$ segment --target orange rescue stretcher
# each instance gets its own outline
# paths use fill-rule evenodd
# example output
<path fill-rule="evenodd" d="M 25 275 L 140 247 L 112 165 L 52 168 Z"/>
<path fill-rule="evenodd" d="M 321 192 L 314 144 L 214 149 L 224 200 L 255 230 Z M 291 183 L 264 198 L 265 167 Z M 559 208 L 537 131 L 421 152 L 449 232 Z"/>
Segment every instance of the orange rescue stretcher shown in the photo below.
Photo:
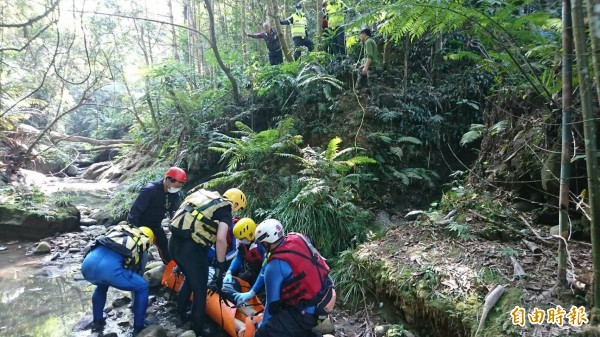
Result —
<path fill-rule="evenodd" d="M 231 337 L 253 337 L 255 330 L 255 324 L 258 324 L 262 319 L 264 307 L 256 296 L 249 300 L 246 306 L 236 308 L 235 304 L 223 298 L 216 292 L 208 290 L 206 308 L 206 314 L 214 321 Z M 176 266 L 175 261 L 170 261 L 166 267 L 162 279 L 161 284 L 177 292 L 179 291 L 182 285 L 184 278 L 183 274 L 172 271 Z M 246 292 L 250 290 L 250 285 L 242 279 L 237 278 L 242 288 L 241 291 Z"/>

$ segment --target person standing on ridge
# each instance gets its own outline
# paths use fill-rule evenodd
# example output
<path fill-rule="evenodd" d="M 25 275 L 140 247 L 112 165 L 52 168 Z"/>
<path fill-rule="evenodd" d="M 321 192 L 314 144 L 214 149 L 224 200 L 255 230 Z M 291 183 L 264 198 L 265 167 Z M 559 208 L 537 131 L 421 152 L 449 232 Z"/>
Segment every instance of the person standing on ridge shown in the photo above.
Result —
<path fill-rule="evenodd" d="M 379 64 L 379 57 L 376 43 L 371 36 L 372 36 L 372 31 L 368 28 L 362 29 L 359 34 L 359 38 L 363 46 L 361 51 L 362 63 L 359 67 L 357 80 L 355 86 L 355 90 L 359 90 L 362 86 L 362 82 L 366 76 L 367 84 L 371 92 L 371 104 L 378 106 L 379 102 L 378 86 Z"/>
<path fill-rule="evenodd" d="M 310 53 L 313 50 L 314 46 L 312 41 L 308 38 L 307 29 L 307 20 L 305 15 L 303 12 L 303 7 L 299 2 L 296 6 L 296 12 L 286 19 L 280 20 L 280 24 L 285 25 L 292 25 L 291 31 L 294 44 L 295 48 L 294 56 L 294 60 L 298 60 L 301 55 L 301 51 L 299 48 L 303 46 L 307 48 Z"/>
<path fill-rule="evenodd" d="M 183 186 L 187 179 L 186 173 L 183 169 L 176 167 L 172 167 L 167 170 L 163 179 L 149 183 L 141 189 L 130 210 L 127 221 L 133 227 L 147 226 L 153 230 L 155 237 L 155 244 L 158 249 L 161 259 L 165 265 L 172 259 L 168 250 L 168 241 L 162 225 L 162 221 L 167 213 L 169 218 L 173 217 L 174 213 L 179 207 L 181 203 L 181 196 L 179 192 Z"/>
<path fill-rule="evenodd" d="M 283 63 L 283 54 L 281 49 L 281 45 L 279 40 L 277 31 L 273 28 L 271 26 L 268 22 L 263 23 L 264 32 L 254 33 L 250 34 L 245 32 L 245 34 L 249 37 L 257 39 L 261 39 L 261 38 L 265 41 L 268 51 L 270 65 L 277 65 Z"/>
<path fill-rule="evenodd" d="M 177 311 L 179 315 L 177 325 L 181 325 L 190 319 L 187 316 L 187 308 L 190 302 L 190 297 L 193 293 L 191 316 L 191 326 L 197 336 L 206 336 L 211 332 L 204 324 L 209 273 L 208 250 L 214 243 L 216 254 L 214 268 L 215 272 L 213 280 L 217 289 L 221 289 L 226 266 L 227 234 L 229 226 L 232 222 L 233 213 L 247 206 L 245 193 L 236 188 L 228 189 L 222 196 L 217 192 L 201 189 L 187 196 L 171 222 L 170 227 L 172 235 L 169 240 L 169 250 L 174 259 L 185 278 L 178 295 Z"/>
<path fill-rule="evenodd" d="M 326 23 L 326 27 L 324 27 L 324 36 L 327 42 L 327 49 L 331 55 L 345 55 L 345 32 L 344 28 L 345 14 L 348 9 L 347 5 L 341 0 L 323 0 L 324 23 Z"/>

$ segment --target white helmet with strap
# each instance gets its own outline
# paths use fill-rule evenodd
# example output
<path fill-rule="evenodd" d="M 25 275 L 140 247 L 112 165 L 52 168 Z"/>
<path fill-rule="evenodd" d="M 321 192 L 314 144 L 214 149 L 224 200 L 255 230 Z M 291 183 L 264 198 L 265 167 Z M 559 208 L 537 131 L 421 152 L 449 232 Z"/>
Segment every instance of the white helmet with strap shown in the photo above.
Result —
<path fill-rule="evenodd" d="M 255 237 L 258 242 L 269 243 L 274 243 L 285 235 L 285 232 L 282 224 L 278 220 L 274 219 L 266 219 L 259 224 L 256 229 Z"/>

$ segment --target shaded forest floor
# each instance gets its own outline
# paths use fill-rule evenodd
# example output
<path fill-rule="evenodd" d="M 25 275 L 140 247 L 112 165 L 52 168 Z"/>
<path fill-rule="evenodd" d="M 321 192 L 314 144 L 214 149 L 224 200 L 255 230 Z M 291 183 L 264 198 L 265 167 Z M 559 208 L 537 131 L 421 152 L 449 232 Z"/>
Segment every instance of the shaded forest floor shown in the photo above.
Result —
<path fill-rule="evenodd" d="M 396 224 L 375 240 L 361 245 L 353 254 L 349 269 L 360 274 L 357 278 L 370 285 L 368 291 L 374 294 L 381 306 L 389 307 L 379 318 L 393 324 L 403 324 L 425 336 L 475 336 L 486 295 L 498 285 L 504 286 L 505 290 L 499 301 L 493 306 L 478 336 L 576 336 L 589 326 L 584 319 L 590 319 L 591 308 L 585 298 L 591 284 L 591 244 L 584 242 L 568 241 L 568 254 L 570 288 L 554 288 L 557 278 L 557 260 L 558 238 L 550 235 L 548 226 L 536 225 L 528 214 L 515 214 L 501 222 L 481 214 L 473 209 L 458 208 L 447 213 L 430 212 L 421 214 L 415 222 L 408 222 L 392 218 Z M 539 315 L 542 309 L 545 314 L 544 319 L 527 316 L 535 311 Z M 562 321 L 550 317 L 553 312 L 563 317 Z M 563 315 L 555 311 L 561 306 L 564 311 Z M 497 199 L 492 202 L 502 205 L 504 201 Z M 341 282 L 340 287 L 349 286 L 347 282 Z M 519 313 L 526 313 L 520 321 Z"/>

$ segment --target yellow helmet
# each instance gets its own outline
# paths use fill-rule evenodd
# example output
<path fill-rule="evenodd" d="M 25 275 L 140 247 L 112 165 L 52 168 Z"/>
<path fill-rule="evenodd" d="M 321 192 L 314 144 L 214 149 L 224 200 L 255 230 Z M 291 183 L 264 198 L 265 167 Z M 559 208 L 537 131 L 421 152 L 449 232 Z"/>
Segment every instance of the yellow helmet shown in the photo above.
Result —
<path fill-rule="evenodd" d="M 237 240 L 246 239 L 253 242 L 255 234 L 256 227 L 256 223 L 250 218 L 242 218 L 234 225 L 233 230 L 233 234 Z"/>
<path fill-rule="evenodd" d="M 247 204 L 245 194 L 240 190 L 236 188 L 231 188 L 226 191 L 223 195 L 227 199 L 232 202 L 233 211 L 237 211 L 242 208 L 245 208 Z"/>
<path fill-rule="evenodd" d="M 154 235 L 153 231 L 149 227 L 143 226 L 141 227 L 139 227 L 140 232 L 145 236 L 153 243 L 154 241 Z"/>

